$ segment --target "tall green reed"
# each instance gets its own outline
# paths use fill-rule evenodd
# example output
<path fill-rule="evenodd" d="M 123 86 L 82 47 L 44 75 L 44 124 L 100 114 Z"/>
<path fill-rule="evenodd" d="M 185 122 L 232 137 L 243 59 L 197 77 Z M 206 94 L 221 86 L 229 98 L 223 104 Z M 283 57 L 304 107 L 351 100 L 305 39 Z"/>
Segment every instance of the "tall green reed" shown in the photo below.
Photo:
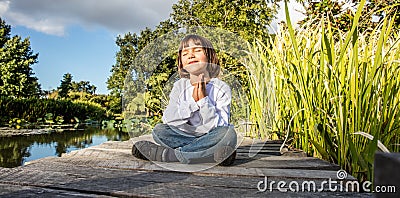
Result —
<path fill-rule="evenodd" d="M 372 180 L 374 155 L 378 148 L 378 140 L 392 152 L 399 152 L 400 132 L 399 92 L 400 82 L 395 77 L 399 76 L 400 52 L 400 38 L 398 33 L 393 30 L 393 19 L 387 19 L 377 28 L 370 33 L 358 32 L 357 25 L 360 18 L 361 9 L 366 2 L 362 0 L 354 19 L 352 29 L 347 32 L 335 31 L 323 22 L 317 24 L 309 23 L 295 30 L 291 25 L 289 14 L 286 8 L 288 26 L 281 29 L 274 38 L 270 38 L 267 43 L 256 42 L 250 49 L 250 61 L 245 64 L 248 70 L 252 87 L 249 94 L 251 107 L 251 120 L 259 124 L 263 122 L 272 124 L 266 131 L 261 125 L 256 129 L 263 132 L 263 137 L 270 135 L 272 131 L 277 130 L 287 133 L 292 140 L 293 145 L 304 150 L 310 155 L 319 157 L 337 164 L 361 180 Z M 272 112 L 273 122 L 265 122 L 264 112 Z M 268 105 L 263 101 L 276 101 Z M 273 80 L 263 80 L 268 79 L 269 75 L 273 75 Z M 371 140 L 365 136 L 372 136 Z"/>

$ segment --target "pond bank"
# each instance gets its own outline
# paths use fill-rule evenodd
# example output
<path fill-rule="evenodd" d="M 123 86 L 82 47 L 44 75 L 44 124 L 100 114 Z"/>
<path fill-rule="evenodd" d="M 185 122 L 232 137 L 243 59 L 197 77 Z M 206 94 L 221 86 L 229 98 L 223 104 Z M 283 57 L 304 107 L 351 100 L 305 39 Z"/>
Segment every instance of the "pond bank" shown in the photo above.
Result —
<path fill-rule="evenodd" d="M 74 131 L 82 131 L 85 129 L 83 128 L 79 128 L 71 127 L 74 125 L 60 125 L 56 127 L 58 128 L 50 128 L 30 129 L 18 129 L 7 127 L 0 127 L 0 137 L 4 137 L 21 136 L 27 136 L 34 135 L 49 134 L 55 132 Z"/>
<path fill-rule="evenodd" d="M 22 136 L 33 135 L 47 134 L 58 131 L 55 129 L 17 129 L 6 127 L 0 127 L 0 137 L 6 137 L 19 136 L 24 135 Z"/>

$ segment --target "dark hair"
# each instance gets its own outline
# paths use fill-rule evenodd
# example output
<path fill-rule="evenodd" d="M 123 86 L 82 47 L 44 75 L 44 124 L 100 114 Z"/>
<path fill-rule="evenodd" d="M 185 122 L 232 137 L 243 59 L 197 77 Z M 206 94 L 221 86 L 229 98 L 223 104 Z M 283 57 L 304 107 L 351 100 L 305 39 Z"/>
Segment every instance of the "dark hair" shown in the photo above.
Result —
<path fill-rule="evenodd" d="M 213 47 L 212 43 L 207 39 L 201 36 L 195 35 L 186 35 L 182 40 L 179 46 L 178 57 L 177 59 L 178 63 L 178 71 L 180 75 L 181 78 L 189 78 L 189 74 L 184 68 L 183 70 L 183 66 L 181 58 L 183 48 L 189 47 L 189 42 L 192 41 L 196 45 L 202 46 L 203 49 L 206 56 L 208 60 L 207 69 L 211 78 L 214 78 L 219 76 L 220 70 L 219 61 L 216 52 Z"/>

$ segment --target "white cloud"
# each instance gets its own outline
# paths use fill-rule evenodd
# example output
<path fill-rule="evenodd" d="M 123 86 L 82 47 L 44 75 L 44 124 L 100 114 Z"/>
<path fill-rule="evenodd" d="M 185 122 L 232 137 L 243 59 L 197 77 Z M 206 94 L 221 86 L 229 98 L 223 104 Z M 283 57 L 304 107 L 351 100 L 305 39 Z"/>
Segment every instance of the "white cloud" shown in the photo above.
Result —
<path fill-rule="evenodd" d="M 63 36 L 65 32 L 65 26 L 66 25 L 61 22 L 57 22 L 57 20 L 55 19 L 35 19 L 21 13 L 13 12 L 7 14 L 7 16 L 12 19 L 12 24 L 25 26 L 25 27 L 41 32 L 48 34 L 60 36 Z"/>
<path fill-rule="evenodd" d="M 9 7 L 9 3 L 11 2 L 8 1 L 0 1 L 0 16 L 4 16 L 2 15 L 7 11 Z"/>
<path fill-rule="evenodd" d="M 95 28 L 99 27 L 108 29 L 116 33 L 124 33 L 128 31 L 136 32 L 147 27 L 155 27 L 159 22 L 168 18 L 172 10 L 172 4 L 177 1 L 155 0 L 148 0 L 144 1 L 140 0 L 33 0 L 0 0 L 0 16 L 6 19 L 9 24 L 16 25 L 25 26 L 32 29 L 49 34 L 56 35 L 64 35 L 68 26 L 75 25 L 79 25 L 88 28 Z"/>

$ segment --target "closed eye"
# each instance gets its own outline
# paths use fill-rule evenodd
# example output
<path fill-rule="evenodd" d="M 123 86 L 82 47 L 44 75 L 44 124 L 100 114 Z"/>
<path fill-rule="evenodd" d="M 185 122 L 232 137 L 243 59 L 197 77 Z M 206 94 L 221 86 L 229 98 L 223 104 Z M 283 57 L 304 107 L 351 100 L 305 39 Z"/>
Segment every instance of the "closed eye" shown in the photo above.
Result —
<path fill-rule="evenodd" d="M 195 52 L 202 52 L 202 48 L 197 48 L 196 47 Z"/>

